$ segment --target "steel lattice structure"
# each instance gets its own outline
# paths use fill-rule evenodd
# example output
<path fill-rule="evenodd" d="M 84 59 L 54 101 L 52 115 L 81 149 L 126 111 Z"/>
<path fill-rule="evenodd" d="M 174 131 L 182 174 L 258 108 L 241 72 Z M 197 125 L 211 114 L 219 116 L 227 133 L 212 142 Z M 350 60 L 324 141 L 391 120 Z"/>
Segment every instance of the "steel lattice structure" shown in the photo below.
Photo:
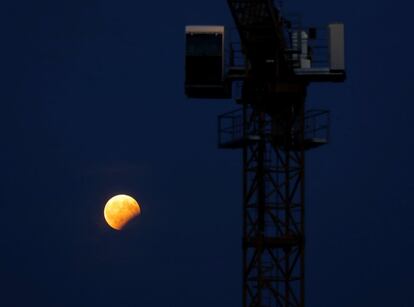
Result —
<path fill-rule="evenodd" d="M 244 264 L 243 277 L 243 306 L 304 306 L 304 292 L 304 146 L 304 103 L 294 105 L 288 104 L 283 113 L 271 114 L 255 108 L 249 112 L 249 107 L 245 106 L 244 128 L 243 163 L 244 188 L 243 207 L 244 216 L 243 237 L 243 260 Z"/>
<path fill-rule="evenodd" d="M 243 100 L 243 109 L 224 114 L 219 117 L 221 137 L 219 141 L 219 148 L 243 149 L 243 307 L 304 306 L 305 298 L 305 156 L 306 150 L 325 144 L 328 140 L 329 129 L 329 112 L 318 110 L 305 111 L 305 84 L 302 90 L 283 95 L 272 96 L 272 100 L 264 99 L 253 104 Z M 322 131 L 325 138 L 314 137 Z"/>
<path fill-rule="evenodd" d="M 219 42 L 225 34 L 222 27 L 189 27 L 186 32 L 188 44 L 186 90 L 187 96 L 197 98 L 231 98 L 230 83 L 234 81 L 240 82 L 242 91 L 238 101 L 243 108 L 219 116 L 219 148 L 243 149 L 243 307 L 305 307 L 305 151 L 327 143 L 329 136 L 329 112 L 320 110 L 306 110 L 305 104 L 307 88 L 311 82 L 341 82 L 345 80 L 343 24 L 331 24 L 329 30 L 329 66 L 317 67 L 310 41 L 316 39 L 316 29 L 304 29 L 282 17 L 276 0 L 227 0 L 240 37 L 241 51 L 245 59 L 243 68 L 234 64 L 234 54 L 230 54 L 230 66 L 223 80 L 216 74 L 215 82 L 204 79 L 208 62 L 221 64 L 223 49 L 217 47 L 214 52 L 204 50 L 199 46 L 205 46 L 207 41 Z"/>
<path fill-rule="evenodd" d="M 244 180 L 243 213 L 243 307 L 283 306 L 304 306 L 304 135 L 304 97 L 294 91 L 294 97 L 283 97 L 270 89 L 280 80 L 288 77 L 290 73 L 288 64 L 285 60 L 284 43 L 280 16 L 272 1 L 229 0 L 228 3 L 238 29 L 244 51 L 249 62 L 248 78 L 244 80 L 244 90 L 242 99 L 244 103 L 243 138 L 243 176 Z"/>

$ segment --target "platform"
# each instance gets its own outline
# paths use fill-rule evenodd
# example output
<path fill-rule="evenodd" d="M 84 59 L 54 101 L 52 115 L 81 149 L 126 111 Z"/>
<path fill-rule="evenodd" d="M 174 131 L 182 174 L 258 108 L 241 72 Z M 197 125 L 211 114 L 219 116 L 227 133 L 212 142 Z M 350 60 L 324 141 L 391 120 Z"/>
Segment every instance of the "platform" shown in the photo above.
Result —
<path fill-rule="evenodd" d="M 289 147 L 290 150 L 307 150 L 319 147 L 329 142 L 329 130 L 330 125 L 329 112 L 325 110 L 311 110 L 307 111 L 305 117 L 304 137 L 302 140 L 299 132 L 291 131 L 292 136 L 290 144 L 286 144 L 285 137 L 282 135 L 279 136 L 275 133 L 271 119 L 266 120 L 264 130 L 260 134 L 253 128 L 245 127 L 243 121 L 243 110 L 239 109 L 234 111 L 223 114 L 218 119 L 218 147 L 224 149 L 239 149 L 249 144 L 263 140 L 270 142 L 276 147 L 280 148 Z"/>

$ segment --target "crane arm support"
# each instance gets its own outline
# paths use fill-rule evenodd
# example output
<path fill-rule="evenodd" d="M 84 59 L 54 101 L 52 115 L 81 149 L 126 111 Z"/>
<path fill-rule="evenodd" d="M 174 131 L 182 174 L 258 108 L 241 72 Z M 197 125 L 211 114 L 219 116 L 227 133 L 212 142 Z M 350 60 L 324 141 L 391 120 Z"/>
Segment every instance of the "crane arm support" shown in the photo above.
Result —
<path fill-rule="evenodd" d="M 266 61 L 273 60 L 281 62 L 282 66 L 288 65 L 284 59 L 284 53 L 285 46 L 283 32 L 283 23 L 279 11 L 274 5 L 272 0 L 228 0 L 228 4 L 239 33 L 244 52 L 248 60 L 253 66 L 260 65 Z"/>

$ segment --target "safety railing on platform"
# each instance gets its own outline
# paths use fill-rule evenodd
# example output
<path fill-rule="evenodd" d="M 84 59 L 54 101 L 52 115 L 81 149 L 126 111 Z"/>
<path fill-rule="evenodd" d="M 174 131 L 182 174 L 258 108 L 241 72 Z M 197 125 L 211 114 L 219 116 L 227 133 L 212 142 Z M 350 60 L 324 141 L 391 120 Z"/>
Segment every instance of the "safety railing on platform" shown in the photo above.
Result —
<path fill-rule="evenodd" d="M 284 32 L 285 42 L 287 43 L 286 50 L 287 56 L 294 68 L 325 68 L 329 67 L 329 32 L 327 28 L 323 27 L 304 27 L 302 24 L 300 15 L 296 14 L 292 14 L 285 16 L 284 23 L 285 23 Z"/>
<path fill-rule="evenodd" d="M 247 120 L 252 114 L 252 109 L 248 108 L 243 115 L 243 109 L 236 110 L 223 114 L 218 117 L 218 146 L 221 148 L 240 148 L 248 141 L 256 141 L 263 137 L 275 139 L 282 136 L 277 134 L 277 129 L 274 129 L 275 122 L 267 115 L 263 120 L 262 132 L 258 130 L 257 121 L 247 121 L 250 126 L 245 126 L 244 121 L 244 116 Z M 305 112 L 304 125 L 304 135 L 305 149 L 312 148 L 328 143 L 330 135 L 330 114 L 328 110 L 312 109 Z M 301 124 L 299 122 L 293 126 L 291 132 L 292 146 L 300 146 L 301 135 L 300 128 Z"/>
<path fill-rule="evenodd" d="M 243 109 L 240 109 L 229 112 L 223 114 L 218 117 L 218 147 L 222 148 L 235 146 L 237 142 L 242 142 L 243 136 Z"/>
<path fill-rule="evenodd" d="M 330 137 L 330 111 L 326 110 L 317 109 L 307 110 L 305 117 L 305 125 L 304 129 L 305 133 L 305 140 L 323 140 L 328 144 Z"/>

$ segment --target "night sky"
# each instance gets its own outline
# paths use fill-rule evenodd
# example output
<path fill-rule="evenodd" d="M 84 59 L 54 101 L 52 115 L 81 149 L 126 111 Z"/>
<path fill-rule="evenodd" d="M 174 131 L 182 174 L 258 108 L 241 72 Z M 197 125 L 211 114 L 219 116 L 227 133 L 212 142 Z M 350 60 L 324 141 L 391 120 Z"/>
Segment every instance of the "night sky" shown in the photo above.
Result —
<path fill-rule="evenodd" d="M 145 307 L 218 307 L 241 306 L 241 152 L 217 150 L 217 115 L 236 108 L 234 101 L 207 101 L 189 100 L 184 95 L 184 27 L 188 24 L 223 24 L 233 27 L 226 1 L 217 0 L 203 1 L 109 1 L 105 0 L 39 1 L 18 0 L 0 2 L 1 61 L 0 122 L 1 160 L 0 307 L 136 306 Z M 346 26 L 348 80 L 343 84 L 320 84 L 309 87 L 308 106 L 331 109 L 332 129 L 331 144 L 308 153 L 306 171 L 307 305 L 320 307 L 413 306 L 414 244 L 413 85 L 414 41 L 412 37 L 412 5 L 407 1 L 298 1 L 285 0 L 286 6 L 303 14 L 303 21 L 311 26 L 342 20 Z M 102 212 L 107 199 L 118 193 L 131 194 L 141 203 L 142 215 L 119 233 L 105 225 Z"/>

